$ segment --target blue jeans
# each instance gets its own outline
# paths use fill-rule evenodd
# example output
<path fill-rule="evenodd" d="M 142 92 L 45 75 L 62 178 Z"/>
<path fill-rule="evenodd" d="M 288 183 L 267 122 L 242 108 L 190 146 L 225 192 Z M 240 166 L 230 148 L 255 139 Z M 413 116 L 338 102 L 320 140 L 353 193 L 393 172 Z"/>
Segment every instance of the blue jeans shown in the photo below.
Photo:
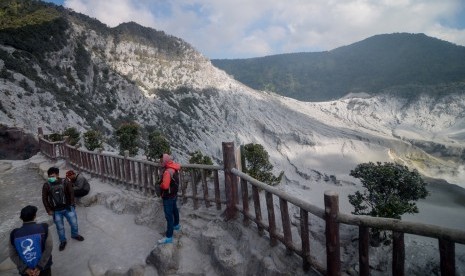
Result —
<path fill-rule="evenodd" d="M 64 217 L 66 218 L 71 228 L 71 236 L 75 238 L 78 234 L 78 225 L 76 212 L 74 207 L 69 207 L 70 209 L 66 209 L 58 211 L 54 211 L 53 219 L 57 230 L 60 242 L 62 242 L 66 241 L 65 229 L 64 224 Z"/>
<path fill-rule="evenodd" d="M 166 237 L 171 238 L 173 235 L 173 229 L 174 225 L 178 225 L 179 223 L 179 214 L 178 209 L 176 204 L 177 200 L 177 196 L 172 198 L 163 198 L 163 205 L 164 209 L 165 217 L 167 221 L 167 226 Z"/>

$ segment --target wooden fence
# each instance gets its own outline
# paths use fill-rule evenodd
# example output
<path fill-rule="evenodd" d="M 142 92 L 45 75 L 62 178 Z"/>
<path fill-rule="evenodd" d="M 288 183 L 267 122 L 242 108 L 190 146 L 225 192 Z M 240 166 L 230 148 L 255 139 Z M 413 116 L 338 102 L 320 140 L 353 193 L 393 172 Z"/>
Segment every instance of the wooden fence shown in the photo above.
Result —
<path fill-rule="evenodd" d="M 237 219 L 241 213 L 244 225 L 248 225 L 252 222 L 256 224 L 259 235 L 264 235 L 267 230 L 271 246 L 276 246 L 280 241 L 290 253 L 294 252 L 302 258 L 304 271 L 308 271 L 311 267 L 325 275 L 341 275 L 339 224 L 359 226 L 359 275 L 370 275 L 369 258 L 369 229 L 374 228 L 393 232 L 392 275 L 404 275 L 405 252 L 404 237 L 405 233 L 435 238 L 439 240 L 440 267 L 441 275 L 455 275 L 455 243 L 465 244 L 465 231 L 425 224 L 391 219 L 352 215 L 339 212 L 338 194 L 331 191 L 324 192 L 324 209 L 292 196 L 253 178 L 237 169 L 234 143 L 225 141 L 222 145 L 224 166 L 213 166 L 193 164 L 182 165 L 180 196 L 184 202 L 189 198 L 193 200 L 195 209 L 199 207 L 199 201 L 203 201 L 208 209 L 213 202 L 218 210 L 225 206 L 224 215 L 226 220 Z M 159 165 L 153 162 L 98 152 L 92 152 L 76 148 L 61 142 L 51 142 L 39 137 L 41 152 L 50 158 L 64 158 L 71 166 L 107 180 L 123 184 L 128 188 L 137 189 L 148 195 L 154 194 L 154 185 L 159 173 Z M 326 264 L 319 263 L 311 256 L 309 222 L 309 213 L 325 221 L 326 253 Z M 300 243 L 296 244 L 293 240 L 289 210 L 289 203 L 300 210 Z M 274 199 L 279 200 L 279 210 L 282 224 L 277 228 L 274 206 Z M 267 219 L 262 219 L 261 198 L 264 194 L 266 205 Z M 224 189 L 220 189 L 219 170 L 224 172 Z M 250 212 L 249 202 L 253 204 L 254 214 Z M 202 186 L 202 194 L 198 194 L 198 185 Z M 248 199 L 250 189 L 252 193 L 252 202 Z M 213 181 L 213 187 L 208 186 Z M 210 196 L 209 191 L 215 195 Z"/>

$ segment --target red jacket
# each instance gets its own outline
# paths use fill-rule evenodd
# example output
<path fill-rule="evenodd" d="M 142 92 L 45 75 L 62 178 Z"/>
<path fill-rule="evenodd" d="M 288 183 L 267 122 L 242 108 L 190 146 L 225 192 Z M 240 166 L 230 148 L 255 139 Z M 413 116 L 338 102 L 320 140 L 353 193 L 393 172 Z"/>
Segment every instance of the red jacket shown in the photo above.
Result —
<path fill-rule="evenodd" d="M 171 179 L 171 175 L 177 170 L 180 170 L 181 167 L 180 164 L 174 162 L 168 154 L 163 154 L 162 165 L 164 169 L 163 175 L 162 176 L 161 189 L 164 190 L 168 190 L 170 186 Z"/>

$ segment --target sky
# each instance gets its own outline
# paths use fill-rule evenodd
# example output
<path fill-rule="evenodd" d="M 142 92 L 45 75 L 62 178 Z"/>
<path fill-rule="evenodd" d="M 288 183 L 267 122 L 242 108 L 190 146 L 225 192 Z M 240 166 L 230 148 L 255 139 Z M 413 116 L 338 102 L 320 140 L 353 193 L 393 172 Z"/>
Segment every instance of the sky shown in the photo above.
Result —
<path fill-rule="evenodd" d="M 213 59 L 227 59 L 256 57 L 286 53 L 326 51 L 354 43 L 374 35 L 400 32 L 421 33 L 460 45 L 465 46 L 465 0 L 459 0 L 285 0 L 118 0 L 46 0 L 97 19 L 110 27 L 114 27 L 121 23 L 133 21 L 141 25 L 152 28 L 183 39 L 208 58 Z"/>

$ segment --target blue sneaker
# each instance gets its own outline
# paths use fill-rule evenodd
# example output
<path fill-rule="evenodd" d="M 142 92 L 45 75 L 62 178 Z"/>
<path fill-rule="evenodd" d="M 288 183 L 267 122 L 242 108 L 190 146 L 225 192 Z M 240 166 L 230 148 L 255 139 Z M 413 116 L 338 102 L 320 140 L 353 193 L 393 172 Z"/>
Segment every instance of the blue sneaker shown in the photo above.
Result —
<path fill-rule="evenodd" d="M 179 224 L 173 227 L 173 229 L 177 231 L 181 230 L 181 225 Z"/>
<path fill-rule="evenodd" d="M 172 237 L 170 238 L 167 237 L 163 238 L 159 240 L 158 239 L 158 244 L 166 244 L 173 243 L 173 239 Z"/>

